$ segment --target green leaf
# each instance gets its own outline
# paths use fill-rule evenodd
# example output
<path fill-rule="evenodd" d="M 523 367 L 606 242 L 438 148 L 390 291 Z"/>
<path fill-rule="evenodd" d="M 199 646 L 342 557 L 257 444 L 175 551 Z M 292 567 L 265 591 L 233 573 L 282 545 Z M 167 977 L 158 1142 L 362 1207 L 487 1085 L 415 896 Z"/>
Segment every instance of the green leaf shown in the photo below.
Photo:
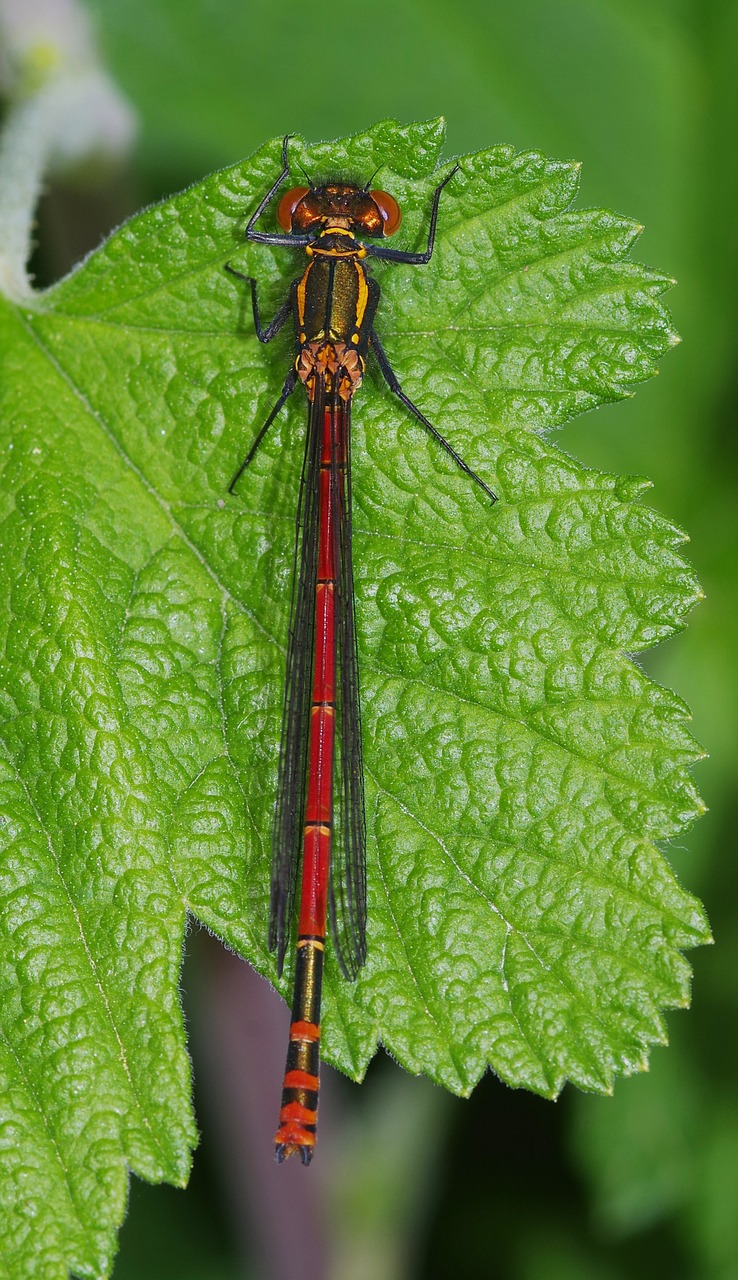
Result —
<path fill-rule="evenodd" d="M 627 395 L 675 339 L 660 298 L 668 279 L 625 259 L 639 227 L 609 212 L 573 209 L 578 167 L 499 147 L 465 159 L 442 199 L 436 252 L 428 267 L 376 266 L 384 297 L 377 327 L 406 390 L 501 498 L 494 508 L 390 395 L 374 369 L 365 380 L 355 414 L 355 548 L 368 812 L 369 959 L 356 984 L 346 984 L 329 954 L 324 1012 L 324 1057 L 358 1079 L 380 1040 L 406 1068 L 467 1094 L 489 1065 L 504 1081 L 554 1097 L 568 1078 L 583 1088 L 608 1093 L 616 1073 L 645 1069 L 649 1044 L 666 1040 L 661 1010 L 689 1003 L 689 970 L 679 950 L 709 939 L 701 906 L 679 886 L 655 842 L 672 838 L 702 810 L 687 768 L 698 756 L 683 702 L 651 681 L 629 656 L 678 630 L 700 591 L 679 550 L 685 536 L 637 500 L 648 482 L 587 471 L 539 435 L 585 409 Z M 24 306 L 2 303 L 2 789 L 3 1066 L 7 1079 L 2 1198 L 7 1275 L 99 1275 L 107 1269 L 125 1200 L 125 1164 L 146 1178 L 185 1182 L 194 1129 L 177 982 L 187 910 L 225 939 L 286 993 L 267 948 L 268 884 L 296 497 L 302 456 L 304 406 L 295 395 L 231 499 L 226 485 L 277 396 L 291 357 L 289 339 L 258 347 L 244 287 L 223 271 L 226 260 L 257 274 L 265 313 L 280 304 L 300 256 L 242 242 L 245 219 L 279 171 L 278 141 L 251 158 L 133 219 L 56 289 Z M 438 122 L 404 128 L 387 121 L 355 139 L 291 151 L 313 176 L 377 177 L 404 205 L 401 247 L 423 244 L 443 133 Z"/>

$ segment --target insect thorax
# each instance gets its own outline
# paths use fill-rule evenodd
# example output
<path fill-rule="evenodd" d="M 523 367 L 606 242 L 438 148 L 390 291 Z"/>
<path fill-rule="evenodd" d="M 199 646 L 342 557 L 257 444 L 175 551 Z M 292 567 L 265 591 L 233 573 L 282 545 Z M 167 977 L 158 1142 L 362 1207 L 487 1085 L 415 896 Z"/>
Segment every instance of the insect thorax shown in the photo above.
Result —
<path fill-rule="evenodd" d="M 369 331 L 376 306 L 376 294 L 370 286 L 365 268 L 361 259 L 362 247 L 351 235 L 338 232 L 323 236 L 311 245 L 311 259 L 296 289 L 296 308 L 298 351 L 296 369 L 312 400 L 317 376 L 324 379 L 326 392 L 331 393 L 336 379 L 338 395 L 348 401 L 362 381 Z"/>

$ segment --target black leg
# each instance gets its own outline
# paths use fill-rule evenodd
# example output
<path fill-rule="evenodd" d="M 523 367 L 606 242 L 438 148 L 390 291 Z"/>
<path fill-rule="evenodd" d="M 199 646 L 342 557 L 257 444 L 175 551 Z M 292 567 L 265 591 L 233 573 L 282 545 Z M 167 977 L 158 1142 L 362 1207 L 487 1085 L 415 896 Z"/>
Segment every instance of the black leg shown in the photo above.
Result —
<path fill-rule="evenodd" d="M 427 246 L 425 251 L 416 253 L 393 249 L 379 245 L 367 245 L 367 252 L 372 256 L 385 260 L 414 265 L 423 265 L 429 262 L 433 252 L 435 238 L 439 204 L 441 193 L 446 185 L 459 169 L 458 163 L 437 187 L 434 192 L 429 228 Z"/>
<path fill-rule="evenodd" d="M 280 234 L 262 233 L 254 230 L 255 224 L 275 195 L 289 174 L 288 145 L 289 140 L 292 135 L 286 135 L 283 140 L 282 151 L 282 171 L 260 203 L 256 210 L 247 223 L 245 230 L 245 237 L 248 242 L 272 245 L 303 246 L 309 243 L 309 237 Z"/>
<path fill-rule="evenodd" d="M 251 288 L 253 313 L 255 329 L 260 342 L 266 344 L 278 333 L 292 312 L 293 306 L 291 297 L 287 299 L 276 315 L 268 325 L 263 328 L 261 318 L 257 295 L 257 283 L 255 278 L 246 275 L 232 267 L 230 263 L 226 263 L 225 268 L 230 274 L 250 284 Z"/>
<path fill-rule="evenodd" d="M 269 428 L 285 403 L 294 390 L 297 382 L 297 373 L 293 366 L 286 378 L 280 396 L 262 427 L 259 431 L 246 457 L 235 474 L 228 487 L 228 492 L 233 493 L 235 486 L 255 455 Z"/>
<path fill-rule="evenodd" d="M 282 146 L 282 169 L 276 180 L 261 201 L 259 205 L 247 224 L 245 233 L 247 239 L 251 239 L 251 233 L 255 224 L 289 174 L 288 145 L 291 135 L 285 135 Z"/>
<path fill-rule="evenodd" d="M 447 441 L 403 391 L 375 332 L 371 330 L 370 343 L 376 357 L 380 369 L 390 389 L 421 423 L 435 440 L 440 444 L 461 470 L 479 485 L 493 503 L 497 501 L 497 496 L 479 476 L 468 466 Z"/>

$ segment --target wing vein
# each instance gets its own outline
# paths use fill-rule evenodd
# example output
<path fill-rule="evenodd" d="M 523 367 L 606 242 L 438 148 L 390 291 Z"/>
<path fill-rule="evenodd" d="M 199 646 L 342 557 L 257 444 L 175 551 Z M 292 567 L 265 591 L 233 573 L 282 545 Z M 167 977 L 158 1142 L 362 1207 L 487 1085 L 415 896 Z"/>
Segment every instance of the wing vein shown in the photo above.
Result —
<path fill-rule="evenodd" d="M 329 898 L 331 926 L 339 964 L 346 978 L 355 978 L 366 959 L 366 834 L 358 650 L 355 610 L 352 553 L 351 428 L 351 400 L 343 401 L 336 397 L 332 406 L 333 415 L 331 485 L 334 519 L 334 562 L 337 566 L 335 619 L 337 651 L 337 741 L 338 745 L 337 778 L 338 794 Z"/>
<path fill-rule="evenodd" d="M 273 832 L 269 945 L 277 954 L 278 971 L 281 975 L 290 934 L 302 851 L 313 677 L 316 594 L 318 562 L 319 486 L 321 444 L 324 401 L 324 383 L 316 378 L 315 393 L 309 406 L 307 431 L 296 522 L 294 561 L 277 794 Z"/>

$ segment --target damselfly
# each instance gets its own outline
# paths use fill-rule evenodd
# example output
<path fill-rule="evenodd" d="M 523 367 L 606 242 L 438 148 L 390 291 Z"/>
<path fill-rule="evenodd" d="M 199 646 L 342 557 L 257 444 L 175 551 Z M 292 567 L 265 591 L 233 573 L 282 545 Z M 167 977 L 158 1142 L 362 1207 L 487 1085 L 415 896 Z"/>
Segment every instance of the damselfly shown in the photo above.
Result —
<path fill-rule="evenodd" d="M 269 943 L 281 974 L 290 935 L 301 868 L 293 1005 L 279 1125 L 274 1142 L 278 1162 L 298 1152 L 304 1164 L 310 1163 L 315 1145 L 319 1086 L 321 988 L 328 913 L 337 957 L 346 979 L 354 978 L 366 959 L 365 819 L 357 641 L 352 570 L 351 459 L 350 417 L 353 397 L 363 378 L 367 356 L 371 351 L 388 386 L 451 458 L 494 502 L 496 497 L 403 391 L 373 327 L 381 290 L 366 268 L 368 258 L 414 265 L 427 264 L 432 257 L 441 192 L 459 168 L 455 165 L 433 192 L 426 249 L 412 253 L 364 241 L 392 236 L 401 224 L 401 209 L 388 193 L 335 180 L 287 190 L 280 198 L 276 215 L 282 234 L 257 231 L 255 225 L 289 175 L 288 140 L 284 138 L 281 172 L 247 223 L 245 237 L 251 243 L 304 249 L 309 263 L 272 321 L 262 325 L 255 280 L 228 266 L 229 271 L 250 284 L 255 328 L 260 342 L 268 343 L 292 315 L 296 332 L 296 358 L 287 375 L 279 397 L 229 487 L 232 492 L 283 405 L 301 381 L 308 397 L 308 423 L 299 499 L 278 786 L 273 833 Z"/>

